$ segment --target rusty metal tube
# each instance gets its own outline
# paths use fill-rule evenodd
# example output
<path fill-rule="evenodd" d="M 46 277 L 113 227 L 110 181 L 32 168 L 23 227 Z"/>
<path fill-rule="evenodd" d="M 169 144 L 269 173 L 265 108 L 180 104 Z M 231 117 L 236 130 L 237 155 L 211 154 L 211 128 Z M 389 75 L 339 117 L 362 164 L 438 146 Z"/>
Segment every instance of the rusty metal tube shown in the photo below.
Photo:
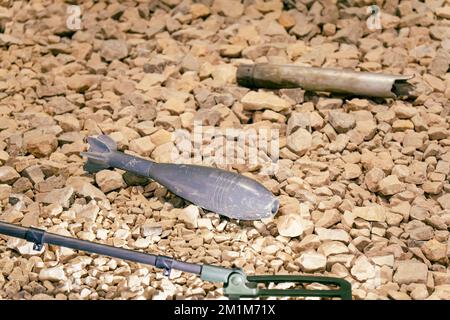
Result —
<path fill-rule="evenodd" d="M 364 96 L 388 98 L 396 98 L 409 96 L 413 86 L 406 81 L 414 76 L 391 75 L 378 73 L 362 72 L 357 72 L 349 70 L 341 69 L 306 67 L 291 65 L 259 64 L 243 64 L 238 66 L 237 73 L 237 82 L 239 85 L 251 88 L 267 88 L 271 89 L 290 88 L 295 88 L 299 87 L 309 91 L 319 91 L 341 93 L 353 95 Z"/>

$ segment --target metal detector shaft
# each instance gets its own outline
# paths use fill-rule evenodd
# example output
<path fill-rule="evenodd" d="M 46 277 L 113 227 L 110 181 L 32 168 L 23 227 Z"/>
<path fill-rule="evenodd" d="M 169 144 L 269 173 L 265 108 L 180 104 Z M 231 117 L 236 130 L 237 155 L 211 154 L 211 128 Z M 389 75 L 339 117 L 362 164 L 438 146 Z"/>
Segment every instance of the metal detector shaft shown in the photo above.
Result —
<path fill-rule="evenodd" d="M 35 250 L 40 250 L 45 243 L 98 254 L 135 262 L 152 265 L 158 268 L 163 268 L 167 274 L 172 269 L 183 271 L 200 275 L 202 270 L 202 265 L 179 261 L 169 257 L 149 254 L 135 251 L 92 242 L 50 233 L 43 230 L 31 227 L 27 228 L 3 222 L 0 222 L 0 234 L 2 234 L 18 238 L 24 239 L 35 244 Z"/>
<path fill-rule="evenodd" d="M 318 91 L 342 93 L 346 94 L 375 97 L 389 98 L 408 97 L 414 87 L 406 81 L 410 79 L 414 76 L 393 75 L 367 72 L 356 72 L 351 70 L 327 68 L 308 67 L 304 67 L 293 65 L 283 65 L 262 63 L 253 65 L 243 64 L 238 66 L 237 73 L 237 82 L 239 85 L 251 88 L 267 88 L 271 89 L 290 88 L 301 88 L 311 91 Z"/>

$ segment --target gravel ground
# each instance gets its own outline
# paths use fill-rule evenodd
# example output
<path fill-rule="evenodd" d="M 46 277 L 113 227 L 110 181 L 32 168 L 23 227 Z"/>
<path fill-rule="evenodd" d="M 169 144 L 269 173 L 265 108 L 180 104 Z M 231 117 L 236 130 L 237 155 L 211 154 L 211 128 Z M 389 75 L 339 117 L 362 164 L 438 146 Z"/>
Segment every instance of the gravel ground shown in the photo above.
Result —
<path fill-rule="evenodd" d="M 67 11 L 68 1 L 0 1 L 0 220 L 27 226 L 36 226 L 58 234 L 169 256 L 191 262 L 241 267 L 249 274 L 312 274 L 342 277 L 352 282 L 354 299 L 450 299 L 450 183 L 450 103 L 450 0 L 311 1 L 213 0 L 195 1 L 79 1 L 81 20 L 77 31 L 77 11 Z M 104 170 L 94 175 L 86 173 L 79 152 L 87 150 L 87 135 L 109 134 L 119 145 L 119 149 L 159 161 L 170 161 L 170 152 L 175 146 L 172 133 L 179 128 L 191 131 L 196 118 L 213 127 L 248 129 L 263 128 L 279 129 L 279 169 L 274 175 L 258 175 L 261 166 L 235 165 L 225 167 L 258 179 L 278 196 L 282 207 L 274 218 L 251 222 L 230 220 L 205 211 L 174 196 L 158 184 L 117 170 Z M 159 269 L 51 246 L 40 252 L 32 251 L 32 245 L 21 240 L 0 236 L 0 299 L 212 299 L 224 297 L 220 284 L 203 282 L 195 276 L 174 271 L 168 280 Z M 237 64 L 263 62 L 296 64 L 306 66 L 349 68 L 356 70 L 412 75 L 418 97 L 407 100 L 354 98 L 292 89 L 251 91 L 236 85 L 235 74 Z M 381 14 L 381 29 L 368 28 L 368 5 L 378 4 Z"/>

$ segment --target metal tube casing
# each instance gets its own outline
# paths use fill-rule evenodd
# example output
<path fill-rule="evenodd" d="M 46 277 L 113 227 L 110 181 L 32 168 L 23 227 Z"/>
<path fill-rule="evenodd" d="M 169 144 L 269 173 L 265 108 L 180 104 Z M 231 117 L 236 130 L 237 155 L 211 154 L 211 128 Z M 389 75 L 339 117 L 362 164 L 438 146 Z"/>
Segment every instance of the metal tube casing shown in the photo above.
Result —
<path fill-rule="evenodd" d="M 341 93 L 355 95 L 388 98 L 396 98 L 410 95 L 413 86 L 406 81 L 414 76 L 391 75 L 379 73 L 363 72 L 356 72 L 351 70 L 327 68 L 308 67 L 304 67 L 293 65 L 287 65 L 265 64 L 245 64 L 239 65 L 237 71 L 237 81 L 239 85 L 251 88 L 267 88 L 271 89 L 290 88 L 295 88 L 299 87 L 309 91 L 319 91 Z"/>

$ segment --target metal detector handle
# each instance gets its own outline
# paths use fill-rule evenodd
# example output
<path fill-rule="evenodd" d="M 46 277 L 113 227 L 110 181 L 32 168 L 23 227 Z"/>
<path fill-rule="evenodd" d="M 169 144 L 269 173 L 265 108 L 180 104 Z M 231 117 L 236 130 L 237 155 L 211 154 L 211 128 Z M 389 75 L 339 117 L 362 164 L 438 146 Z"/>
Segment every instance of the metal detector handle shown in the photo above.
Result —
<path fill-rule="evenodd" d="M 255 276 L 247 276 L 248 281 L 256 284 L 261 283 L 268 284 L 272 282 L 275 283 L 287 282 L 306 283 L 318 283 L 326 285 L 334 285 L 338 287 L 338 289 L 324 290 L 290 289 L 258 289 L 258 296 L 292 296 L 301 297 L 299 296 L 308 297 L 339 297 L 343 300 L 352 300 L 351 285 L 348 281 L 340 278 L 317 276 L 287 275 L 257 275 Z"/>
<path fill-rule="evenodd" d="M 293 297 L 338 297 L 344 300 L 352 300 L 351 285 L 347 280 L 331 277 L 312 276 L 292 275 L 264 275 L 246 276 L 241 272 L 236 271 L 230 274 L 228 281 L 224 286 L 224 294 L 233 299 L 257 297 L 272 297 L 276 296 Z M 280 283 L 282 282 L 309 283 L 318 283 L 328 285 L 335 285 L 339 289 L 323 290 L 291 289 L 265 289 L 257 288 L 258 284 Z"/>

